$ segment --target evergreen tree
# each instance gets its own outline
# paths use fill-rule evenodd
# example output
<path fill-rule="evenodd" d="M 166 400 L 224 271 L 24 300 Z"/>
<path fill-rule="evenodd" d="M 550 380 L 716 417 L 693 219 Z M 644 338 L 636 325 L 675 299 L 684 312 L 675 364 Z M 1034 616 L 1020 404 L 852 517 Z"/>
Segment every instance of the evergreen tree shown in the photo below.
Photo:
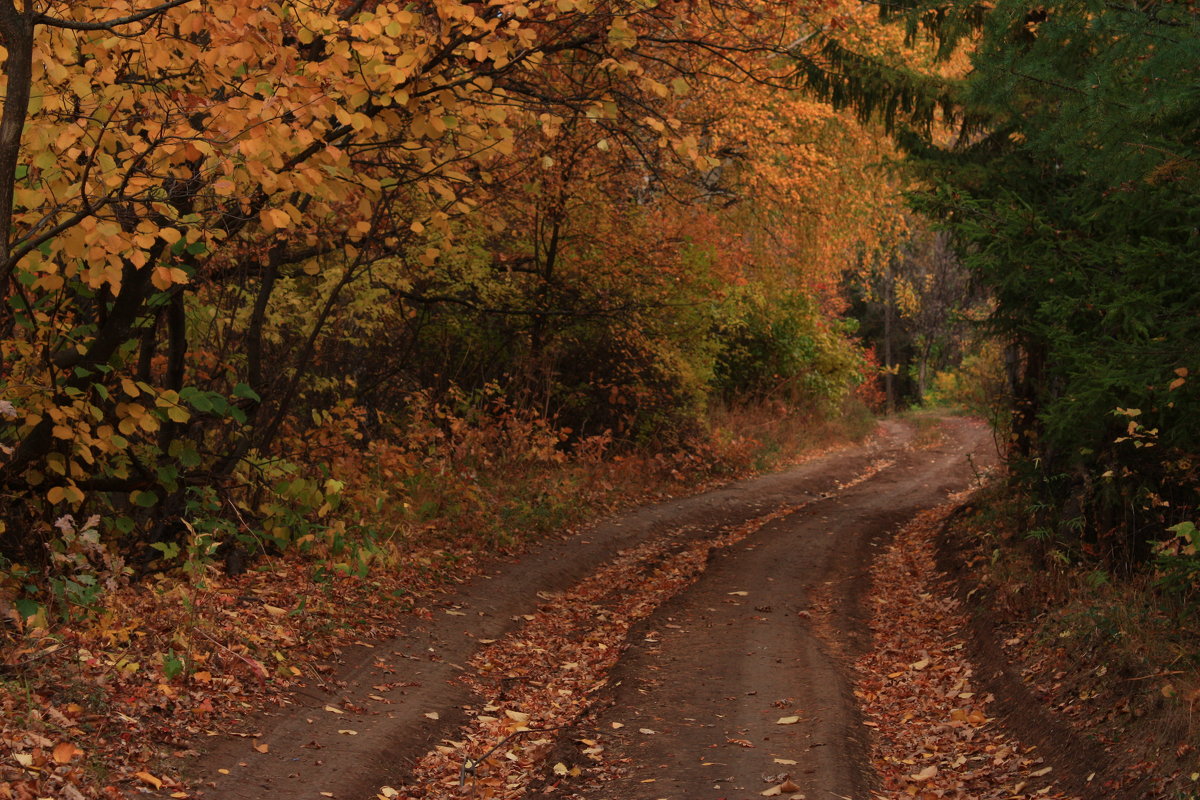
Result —
<path fill-rule="evenodd" d="M 809 86 L 827 99 L 883 119 L 895 132 L 927 186 L 913 200 L 952 233 L 965 262 L 993 292 L 997 303 L 991 327 L 1010 344 L 1010 379 L 1014 400 L 1012 452 L 1016 475 L 1034 491 L 1041 507 L 1082 545 L 1098 544 L 1114 566 L 1130 566 L 1171 523 L 1196 517 L 1197 457 L 1200 451 L 1200 393 L 1192 376 L 1200 363 L 1200 237 L 1200 16 L 1189 4 L 1108 2 L 1080 0 L 1039 5 L 1007 0 L 986 8 L 964 1 L 952 5 L 887 6 L 884 15 L 906 19 L 912 42 L 928 41 L 942 58 L 967 45 L 972 69 L 959 81 L 866 56 L 834 40 L 804 64 Z M 953 141 L 934 135 L 935 123 L 954 124 Z"/>

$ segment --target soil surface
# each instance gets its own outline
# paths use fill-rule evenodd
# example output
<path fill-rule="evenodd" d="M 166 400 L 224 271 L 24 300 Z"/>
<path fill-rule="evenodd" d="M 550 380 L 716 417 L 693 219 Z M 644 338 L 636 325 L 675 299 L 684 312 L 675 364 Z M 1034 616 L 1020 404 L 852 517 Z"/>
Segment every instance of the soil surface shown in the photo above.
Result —
<path fill-rule="evenodd" d="M 783 472 L 635 510 L 532 549 L 445 597 L 429 619 L 414 618 L 406 635 L 347 650 L 331 676 L 294 697 L 290 705 L 245 718 L 241 736 L 214 736 L 195 744 L 203 755 L 186 770 L 210 799 L 247 800 L 270 797 L 374 798 L 383 786 L 414 788 L 413 767 L 443 740 L 453 740 L 482 702 L 470 685 L 482 649 L 520 634 L 523 625 L 535 623 L 548 598 L 576 587 L 635 548 L 661 540 L 658 558 L 726 537 L 707 551 L 707 563 L 670 598 L 658 598 L 614 648 L 621 653 L 602 690 L 588 696 L 588 707 L 545 756 L 541 788 L 562 798 L 754 798 L 784 771 L 808 798 L 863 798 L 874 785 L 863 724 L 856 711 L 847 664 L 869 643 L 864 602 L 873 551 L 900 525 L 969 484 L 977 469 L 995 460 L 991 433 L 979 422 L 952 417 L 943 421 L 941 442 L 929 445 L 910 422 L 890 419 L 871 443 L 825 455 Z M 561 752 L 579 752 L 570 741 L 590 730 L 605 732 L 605 782 L 563 774 Z"/>

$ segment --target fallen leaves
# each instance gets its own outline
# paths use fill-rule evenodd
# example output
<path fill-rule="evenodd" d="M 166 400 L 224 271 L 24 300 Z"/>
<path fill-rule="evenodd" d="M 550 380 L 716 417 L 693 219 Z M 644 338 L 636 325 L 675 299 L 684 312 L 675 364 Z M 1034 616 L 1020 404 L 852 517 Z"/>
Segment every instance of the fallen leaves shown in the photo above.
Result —
<path fill-rule="evenodd" d="M 884 788 L 902 797 L 935 798 L 955 796 L 983 800 L 1061 799 L 1065 796 L 1046 780 L 1051 771 L 1038 755 L 991 724 L 986 708 L 993 698 L 978 693 L 972 666 L 965 656 L 962 632 L 968 623 L 957 602 L 931 587 L 938 586 L 932 539 L 949 506 L 923 514 L 901 531 L 873 567 L 874 594 L 871 624 L 875 647 L 855 664 L 860 674 L 855 692 L 872 735 L 872 756 Z"/>
<path fill-rule="evenodd" d="M 797 724 L 801 719 L 799 716 L 794 715 L 781 717 L 775 723 L 779 725 L 790 725 Z"/>
<path fill-rule="evenodd" d="M 471 662 L 474 671 L 463 676 L 484 700 L 483 713 L 477 713 L 454 737 L 429 751 L 412 772 L 412 785 L 398 789 L 401 798 L 430 798 L 448 796 L 430 787 L 458 787 L 461 779 L 476 796 L 496 800 L 511 800 L 523 796 L 536 773 L 559 780 L 584 774 L 584 769 L 565 760 L 539 767 L 553 747 L 555 731 L 571 725 L 589 707 L 592 696 L 606 684 L 606 672 L 615 664 L 632 626 L 695 580 L 707 565 L 710 551 L 739 542 L 765 524 L 795 511 L 790 506 L 723 532 L 719 537 L 697 541 L 681 535 L 678 541 L 669 536 L 632 547 L 568 591 L 538 596 L 543 602 L 536 615 L 518 615 L 529 624 L 478 652 Z M 595 766 L 603 758 L 604 742 L 598 734 L 578 740 L 580 758 Z M 655 736 L 660 732 L 650 727 L 638 727 L 641 736 Z M 730 740 L 741 747 L 754 747 L 748 740 Z M 624 727 L 623 723 L 611 723 L 613 731 Z"/>
<path fill-rule="evenodd" d="M 134 773 L 134 777 L 156 789 L 161 789 L 163 785 L 163 781 L 159 778 L 148 772 L 142 771 Z"/>
<path fill-rule="evenodd" d="M 69 742 L 61 742 L 54 747 L 52 753 L 52 757 L 55 762 L 60 765 L 64 765 L 68 764 L 77 757 L 83 754 L 83 751 L 79 749 L 73 744 Z"/>
<path fill-rule="evenodd" d="M 764 791 L 760 792 L 760 796 L 769 797 L 785 795 L 798 800 L 804 796 L 797 793 L 801 792 L 801 787 L 795 783 L 788 777 L 784 777 L 782 782 Z"/>

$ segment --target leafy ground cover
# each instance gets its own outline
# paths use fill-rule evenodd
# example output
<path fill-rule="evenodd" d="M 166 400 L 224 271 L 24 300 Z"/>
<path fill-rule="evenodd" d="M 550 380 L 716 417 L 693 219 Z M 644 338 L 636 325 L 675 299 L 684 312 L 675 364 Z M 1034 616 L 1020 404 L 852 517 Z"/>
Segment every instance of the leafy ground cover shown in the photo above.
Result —
<path fill-rule="evenodd" d="M 327 660 L 348 644 L 393 634 L 405 614 L 427 615 L 434 596 L 476 573 L 489 554 L 518 551 L 522 545 L 559 528 L 626 504 L 693 490 L 709 480 L 779 464 L 866 431 L 786 422 L 772 426 L 768 415 L 745 412 L 727 418 L 724 430 L 742 432 L 717 437 L 702 470 L 695 454 L 544 462 L 505 470 L 505 464 L 451 481 L 452 469 L 440 471 L 442 489 L 474 485 L 474 501 L 439 505 L 440 512 L 418 520 L 390 511 L 399 534 L 373 541 L 355 539 L 335 524 L 322 539 L 277 557 L 264 556 L 239 575 L 226 575 L 217 559 L 195 552 L 172 571 L 105 593 L 102 606 L 78 610 L 70 621 L 26 620 L 10 609 L 2 632 L 4 661 L 0 669 L 1 746 L 0 798 L 117 798 L 156 788 L 179 799 L 193 794 L 168 768 L 201 737 L 252 711 L 279 702 L 299 681 L 320 684 L 329 679 Z M 514 525 L 512 515 L 519 511 L 525 524 Z"/>
<path fill-rule="evenodd" d="M 970 595 L 964 607 L 992 640 L 1030 695 L 1085 742 L 1104 747 L 1106 761 L 1095 764 L 1092 780 L 1107 796 L 1137 798 L 1184 798 L 1197 796 L 1200 767 L 1195 710 L 1200 698 L 1200 630 L 1192 603 L 1171 584 L 1170 559 L 1130 577 L 1117 580 L 1086 560 L 1069 558 L 1054 544 L 1019 528 L 1019 496 L 996 489 L 972 504 L 948 526 L 943 545 L 944 564 L 959 564 L 960 596 Z"/>
<path fill-rule="evenodd" d="M 963 606 L 942 587 L 936 559 L 936 536 L 953 505 L 927 512 L 901 531 L 874 566 L 873 618 L 874 648 L 856 663 L 860 676 L 855 693 L 862 703 L 865 724 L 873 730 L 873 757 L 883 791 L 879 796 L 893 798 L 916 797 L 926 800 L 945 797 L 997 798 L 1071 797 L 1056 785 L 1054 766 L 1047 764 L 1036 748 L 1017 740 L 995 719 L 994 700 L 968 655 L 964 632 L 968 622 Z"/>

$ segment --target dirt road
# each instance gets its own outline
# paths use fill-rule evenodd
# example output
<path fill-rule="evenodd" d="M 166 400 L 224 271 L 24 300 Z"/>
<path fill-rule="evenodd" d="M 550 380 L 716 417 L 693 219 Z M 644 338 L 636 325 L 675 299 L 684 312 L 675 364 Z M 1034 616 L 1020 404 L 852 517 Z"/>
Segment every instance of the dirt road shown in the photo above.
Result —
<path fill-rule="evenodd" d="M 497 794 L 537 791 L 584 798 L 734 798 L 758 796 L 765 776 L 786 771 L 809 797 L 864 797 L 873 780 L 844 665 L 866 642 L 861 601 L 873 550 L 892 530 L 970 482 L 974 467 L 994 459 L 990 434 L 979 422 L 953 418 L 943 421 L 941 441 L 915 443 L 911 424 L 889 420 L 872 443 L 825 456 L 787 471 L 630 512 L 528 553 L 465 587 L 403 637 L 346 652 L 335 678 L 284 708 L 245 721 L 254 738 L 215 738 L 199 743 L 205 754 L 190 770 L 213 799 L 248 800 L 269 797 L 374 798 L 385 786 L 403 796 L 457 796 L 454 777 Z M 487 723 L 508 704 L 518 705 L 557 728 L 526 747 L 497 751 L 522 766 L 519 775 L 506 763 L 475 765 L 486 731 L 514 732 L 522 719 Z"/>

